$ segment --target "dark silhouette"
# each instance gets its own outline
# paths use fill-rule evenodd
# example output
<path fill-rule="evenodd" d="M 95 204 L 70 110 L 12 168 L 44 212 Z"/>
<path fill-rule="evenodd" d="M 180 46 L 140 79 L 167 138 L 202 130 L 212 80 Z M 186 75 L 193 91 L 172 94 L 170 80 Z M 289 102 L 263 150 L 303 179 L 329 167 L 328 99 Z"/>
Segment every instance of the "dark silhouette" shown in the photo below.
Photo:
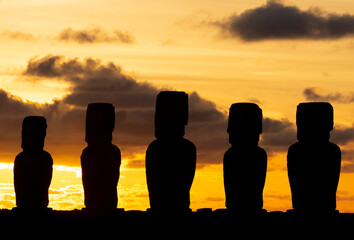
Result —
<path fill-rule="evenodd" d="M 228 126 L 229 140 L 231 147 L 226 152 L 224 156 L 224 183 L 226 199 L 226 207 L 234 214 L 239 214 L 243 215 L 248 214 L 252 215 L 261 213 L 263 205 L 263 190 L 265 182 L 267 167 L 267 155 L 264 149 L 258 147 L 259 136 L 262 132 L 262 111 L 256 104 L 250 103 L 234 103 L 230 109 Z"/>
<path fill-rule="evenodd" d="M 23 151 L 16 156 L 14 164 L 14 182 L 17 208 L 23 210 L 35 210 L 46 209 L 49 203 L 48 192 L 52 177 L 52 171 L 53 161 L 51 155 L 43 149 L 47 126 L 45 118 L 40 116 L 29 116 L 24 118 L 22 128 L 22 141 L 21 146 Z"/>
<path fill-rule="evenodd" d="M 196 165 L 196 149 L 193 143 L 184 138 L 185 126 L 188 122 L 188 95 L 183 92 L 164 91 L 158 94 L 156 102 L 155 121 L 155 135 L 156 139 L 148 146 L 146 153 L 146 173 L 151 209 L 153 212 L 162 213 L 166 211 L 178 213 L 184 213 L 189 211 L 190 201 L 190 190 L 194 177 Z"/>
<path fill-rule="evenodd" d="M 81 156 L 82 178 L 84 190 L 85 204 L 87 210 L 96 213 L 108 213 L 116 210 L 118 202 L 117 187 L 120 172 L 121 156 L 120 149 L 111 143 L 112 139 L 112 133 L 114 129 L 115 121 L 115 110 L 113 104 L 103 103 L 92 103 L 88 105 L 86 120 L 86 134 L 85 139 L 88 145 L 83 151 Z"/>
<path fill-rule="evenodd" d="M 297 134 L 298 142 L 290 146 L 287 157 L 288 173 L 291 190 L 293 207 L 296 214 L 308 214 L 312 213 L 321 214 L 334 214 L 336 207 L 336 192 L 340 174 L 341 162 L 341 149 L 335 144 L 330 142 L 330 132 L 333 128 L 333 109 L 330 103 L 322 102 L 314 102 L 312 103 L 300 103 L 297 108 L 296 122 L 297 126 Z"/>

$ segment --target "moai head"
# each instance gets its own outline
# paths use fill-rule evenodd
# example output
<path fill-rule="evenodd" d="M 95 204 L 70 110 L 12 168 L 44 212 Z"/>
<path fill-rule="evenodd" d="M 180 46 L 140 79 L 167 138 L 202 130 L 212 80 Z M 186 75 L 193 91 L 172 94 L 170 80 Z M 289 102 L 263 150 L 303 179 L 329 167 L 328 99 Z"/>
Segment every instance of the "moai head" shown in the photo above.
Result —
<path fill-rule="evenodd" d="M 259 140 L 259 136 L 262 132 L 262 111 L 257 104 L 251 103 L 236 103 L 231 105 L 229 113 L 229 119 L 227 132 L 229 133 L 229 143 L 239 145 L 258 145 Z"/>
<path fill-rule="evenodd" d="M 46 133 L 47 125 L 46 120 L 44 117 L 40 116 L 28 116 L 24 118 L 22 126 L 22 141 L 21 146 L 24 151 L 36 151 L 43 150 Z"/>
<path fill-rule="evenodd" d="M 329 140 L 330 136 L 330 132 L 333 128 L 334 123 L 333 120 L 333 108 L 331 104 L 327 102 L 311 102 L 307 103 L 300 103 L 297 107 L 296 121 L 297 127 L 297 137 L 299 141 L 309 141 L 316 140 L 314 141 L 323 140 Z"/>
<path fill-rule="evenodd" d="M 87 106 L 86 125 L 86 132 L 85 141 L 89 144 L 107 144 L 111 143 L 112 139 L 112 133 L 114 129 L 115 121 L 115 109 L 113 105 L 109 103 L 92 103 Z"/>
<path fill-rule="evenodd" d="M 182 138 L 184 135 L 184 129 L 188 122 L 188 96 L 185 92 L 167 91 L 163 91 L 158 94 L 156 102 L 155 119 L 155 138 Z"/>

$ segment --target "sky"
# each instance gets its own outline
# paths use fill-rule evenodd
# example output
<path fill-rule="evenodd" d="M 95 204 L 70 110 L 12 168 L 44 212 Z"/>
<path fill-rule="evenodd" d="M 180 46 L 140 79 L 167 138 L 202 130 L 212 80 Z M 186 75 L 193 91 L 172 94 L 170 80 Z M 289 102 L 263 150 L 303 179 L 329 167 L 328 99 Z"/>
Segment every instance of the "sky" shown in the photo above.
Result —
<path fill-rule="evenodd" d="M 264 192 L 264 208 L 270 211 L 291 209 L 291 194 L 287 176 L 286 157 L 288 147 L 296 141 L 296 107 L 300 102 L 315 101 L 329 101 L 333 105 L 335 126 L 330 139 L 342 148 L 342 166 L 337 195 L 337 209 L 343 212 L 354 212 L 354 80 L 353 62 L 354 44 L 354 2 L 347 0 L 328 1 L 300 0 L 269 1 L 259 0 L 238 1 L 182 0 L 178 1 L 166 0 L 69 0 L 0 0 L 0 125 L 0 208 L 11 208 L 15 206 L 12 169 L 15 157 L 21 150 L 21 126 L 23 118 L 28 115 L 42 115 L 46 117 L 48 125 L 45 149 L 52 155 L 54 163 L 53 177 L 49 193 L 50 207 L 57 209 L 80 209 L 84 207 L 80 163 L 81 152 L 86 146 L 84 138 L 85 111 L 89 102 L 111 102 L 116 108 L 116 125 L 113 135 L 113 143 L 121 149 L 122 155 L 121 175 L 118 183 L 119 208 L 143 210 L 149 207 L 144 164 L 146 147 L 154 140 L 154 111 L 156 95 L 162 90 L 177 90 L 189 93 L 190 115 L 185 137 L 195 144 L 198 152 L 196 173 L 191 191 L 191 208 L 225 208 L 225 201 L 222 170 L 223 153 L 230 147 L 226 131 L 228 111 L 233 102 L 256 102 L 263 110 L 263 132 L 259 145 L 268 152 L 268 168 Z"/>

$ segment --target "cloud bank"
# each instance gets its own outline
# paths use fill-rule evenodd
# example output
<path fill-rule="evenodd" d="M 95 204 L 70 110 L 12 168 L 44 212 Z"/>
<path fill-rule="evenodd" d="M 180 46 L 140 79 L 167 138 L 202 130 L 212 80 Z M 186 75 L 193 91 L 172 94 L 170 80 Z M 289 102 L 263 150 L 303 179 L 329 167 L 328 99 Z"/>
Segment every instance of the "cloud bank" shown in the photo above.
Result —
<path fill-rule="evenodd" d="M 350 94 L 351 95 L 346 96 L 338 92 L 329 94 L 322 94 L 319 92 L 320 88 L 314 87 L 309 87 L 305 89 L 304 88 L 303 94 L 308 101 L 324 101 L 333 102 L 346 103 L 350 103 L 354 102 L 354 93 Z"/>
<path fill-rule="evenodd" d="M 84 140 L 84 131 L 86 108 L 89 102 L 110 102 L 116 107 L 116 127 L 114 133 L 114 141 L 126 155 L 131 156 L 136 152 L 144 153 L 148 145 L 154 138 L 154 116 L 156 96 L 160 90 L 150 84 L 138 82 L 131 77 L 123 73 L 119 66 L 111 62 L 105 63 L 97 59 L 90 58 L 83 60 L 74 58 L 68 59 L 58 55 L 49 55 L 41 58 L 31 58 L 23 72 L 26 80 L 40 81 L 40 79 L 52 79 L 69 82 L 71 86 L 71 93 L 52 104 L 41 105 L 29 102 L 25 103 L 2 90 L 0 92 L 0 97 L 4 98 L 0 106 L 0 119 L 7 128 L 2 128 L 11 140 L 6 142 L 3 151 L 14 151 L 14 146 L 19 152 L 21 123 L 24 116 L 37 114 L 44 115 L 48 122 L 48 132 L 46 142 L 46 146 L 60 154 L 63 150 L 67 153 L 79 155 L 86 144 Z M 214 103 L 199 96 L 195 91 L 189 94 L 190 104 L 190 123 L 187 127 L 187 137 L 196 143 L 202 157 L 200 163 L 220 163 L 222 156 L 215 156 L 227 147 L 226 122 L 225 114 L 219 111 Z"/>
<path fill-rule="evenodd" d="M 234 14 L 225 20 L 212 22 L 212 24 L 221 28 L 228 36 L 240 39 L 244 41 L 257 41 L 275 39 L 309 39 L 313 40 L 324 39 L 338 39 L 354 35 L 354 15 L 347 14 L 327 13 L 317 8 L 311 8 L 307 10 L 302 10 L 296 6 L 288 6 L 277 0 L 268 0 L 266 4 L 262 6 L 247 10 L 238 15 Z"/>
<path fill-rule="evenodd" d="M 135 153 L 144 153 L 149 143 L 154 140 L 154 116 L 156 96 L 160 90 L 151 84 L 138 82 L 133 78 L 123 73 L 121 67 L 114 63 L 110 62 L 105 63 L 98 59 L 89 58 L 82 60 L 75 58 L 67 58 L 57 55 L 48 55 L 41 58 L 31 58 L 22 74 L 28 80 L 52 79 L 69 82 L 71 86 L 71 92 L 62 99 L 57 100 L 50 104 L 40 104 L 29 102 L 25 102 L 9 94 L 4 90 L 0 90 L 0 152 L 15 155 L 20 151 L 20 136 L 22 120 L 26 115 L 43 115 L 47 118 L 48 126 L 46 142 L 46 148 L 53 154 L 58 157 L 54 160 L 56 164 L 79 165 L 79 158 L 82 150 L 86 145 L 84 138 L 86 107 L 90 102 L 110 102 L 116 107 L 116 125 L 113 136 L 113 142 L 121 148 L 123 158 L 128 157 L 132 159 L 126 166 L 141 168 L 143 159 L 135 159 Z M 185 137 L 195 143 L 198 151 L 198 166 L 222 163 L 223 155 L 229 146 L 227 132 L 227 113 L 220 111 L 213 102 L 201 97 L 197 92 L 190 92 L 189 97 L 189 123 L 186 129 Z M 286 119 L 275 119 L 264 117 L 263 124 L 263 132 L 260 145 L 266 149 L 269 155 L 275 152 L 286 152 L 289 146 L 296 141 L 296 128 L 295 124 Z M 354 140 L 354 130 L 350 128 L 343 128 L 334 132 L 333 137 L 338 143 L 346 145 Z M 74 156 L 75 160 L 65 157 L 69 155 Z"/>

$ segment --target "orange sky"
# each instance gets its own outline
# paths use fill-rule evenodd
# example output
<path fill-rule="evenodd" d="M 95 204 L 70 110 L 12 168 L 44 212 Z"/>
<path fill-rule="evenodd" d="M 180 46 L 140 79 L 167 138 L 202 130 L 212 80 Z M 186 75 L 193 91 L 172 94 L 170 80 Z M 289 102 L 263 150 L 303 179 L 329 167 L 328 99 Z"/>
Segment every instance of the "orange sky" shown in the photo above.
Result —
<path fill-rule="evenodd" d="M 87 145 L 84 141 L 84 121 L 70 122 L 71 110 L 84 110 L 80 99 L 88 99 L 76 95 L 85 83 L 85 77 L 102 74 L 99 69 L 109 69 L 110 62 L 121 69 L 109 72 L 105 79 L 109 83 L 122 76 L 134 80 L 138 86 L 131 94 L 138 94 L 145 89 L 142 84 L 148 83 L 147 91 L 152 94 L 162 88 L 197 93 L 201 100 L 195 94 L 192 100 L 196 109 L 211 110 L 221 115 L 208 125 L 211 132 L 202 136 L 198 128 L 204 124 L 201 120 L 190 119 L 185 135 L 201 148 L 196 174 L 191 192 L 191 209 L 205 208 L 224 208 L 224 194 L 222 172 L 222 155 L 228 147 L 226 129 L 222 127 L 229 107 L 233 102 L 248 101 L 256 102 L 263 110 L 264 117 L 284 127 L 280 132 L 272 128 L 264 133 L 260 145 L 269 150 L 268 169 L 264 193 L 264 209 L 284 211 L 292 207 L 286 168 L 286 142 L 276 143 L 277 139 L 286 139 L 285 131 L 289 132 L 289 139 L 293 139 L 296 107 L 299 102 L 311 100 L 304 93 L 305 88 L 318 95 L 318 99 L 331 101 L 335 111 L 335 130 L 333 137 L 344 151 L 341 174 L 337 197 L 337 206 L 340 211 L 354 212 L 354 171 L 351 153 L 353 149 L 354 85 L 353 58 L 354 44 L 352 32 L 344 37 L 332 38 L 327 36 L 314 39 L 309 36 L 297 37 L 248 40 L 225 30 L 230 17 L 265 5 L 266 1 L 259 0 L 239 1 L 226 0 L 222 1 L 199 0 L 195 1 L 147 0 L 114 1 L 110 0 L 70 1 L 14 0 L 0 2 L 0 87 L 7 96 L 2 95 L 22 111 L 12 112 L 0 104 L 0 112 L 5 120 L 16 118 L 12 123 L 7 121 L 0 133 L 2 146 L 0 150 L 0 207 L 10 208 L 15 206 L 12 176 L 12 165 L 14 158 L 20 151 L 20 129 L 19 120 L 28 114 L 43 112 L 49 120 L 46 150 L 52 154 L 55 166 L 50 191 L 50 207 L 57 209 L 83 208 L 83 192 L 81 181 L 79 159 L 82 149 Z M 149 207 L 143 160 L 147 144 L 155 138 L 149 128 L 153 123 L 146 123 L 148 131 L 141 136 L 128 138 L 134 129 L 125 122 L 119 123 L 114 133 L 115 137 L 114 143 L 121 147 L 123 160 L 118 189 L 120 208 L 144 210 Z M 354 3 L 348 0 L 324 1 L 307 0 L 291 1 L 286 0 L 281 2 L 285 6 L 297 6 L 300 11 L 306 11 L 320 17 L 330 13 L 354 15 Z M 117 111 L 125 111 L 140 119 L 152 108 L 141 105 L 136 109 L 123 100 L 112 97 Z M 97 68 L 80 72 L 70 69 L 65 72 L 64 65 L 72 61 L 84 69 L 87 65 L 86 59 L 95 60 Z M 47 61 L 51 56 L 57 57 L 54 75 L 48 75 L 39 68 L 39 63 Z M 208 147 L 216 143 L 214 155 L 206 160 Z M 61 130 L 68 128 L 74 131 L 70 137 L 55 127 Z M 35 69 L 29 73 L 29 63 L 37 64 Z M 87 33 L 86 38 L 80 38 L 80 34 Z M 64 96 L 70 96 L 69 100 L 63 101 Z M 117 112 L 119 121 L 124 118 Z M 55 99 L 61 104 L 53 104 Z M 75 82 L 75 77 L 81 81 Z"/>

